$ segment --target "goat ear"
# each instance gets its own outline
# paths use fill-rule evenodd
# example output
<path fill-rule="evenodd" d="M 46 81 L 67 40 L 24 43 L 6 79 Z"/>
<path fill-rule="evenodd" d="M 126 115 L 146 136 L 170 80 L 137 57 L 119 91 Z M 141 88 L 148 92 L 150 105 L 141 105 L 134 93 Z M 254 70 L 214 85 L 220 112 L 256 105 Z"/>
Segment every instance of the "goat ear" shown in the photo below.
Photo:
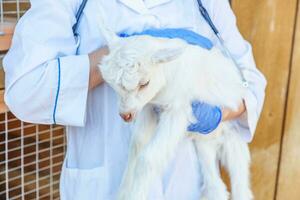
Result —
<path fill-rule="evenodd" d="M 152 55 L 151 61 L 155 64 L 163 63 L 171 61 L 177 58 L 183 53 L 184 49 L 182 48 L 172 48 L 167 49 L 163 49 L 156 52 Z"/>

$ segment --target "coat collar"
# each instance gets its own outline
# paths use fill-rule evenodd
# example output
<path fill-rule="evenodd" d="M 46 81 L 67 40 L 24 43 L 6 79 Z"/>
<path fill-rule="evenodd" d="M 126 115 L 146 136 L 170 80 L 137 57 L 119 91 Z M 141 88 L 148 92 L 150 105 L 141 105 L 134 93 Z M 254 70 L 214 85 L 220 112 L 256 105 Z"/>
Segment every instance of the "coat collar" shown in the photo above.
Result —
<path fill-rule="evenodd" d="M 137 12 L 143 14 L 145 14 L 149 12 L 149 8 L 154 8 L 152 7 L 158 6 L 162 4 L 168 3 L 169 2 L 173 0 L 117 0 L 119 1 L 128 7 Z"/>
<path fill-rule="evenodd" d="M 164 4 L 169 2 L 173 0 L 144 0 L 145 3 L 147 8 L 151 8 Z"/>

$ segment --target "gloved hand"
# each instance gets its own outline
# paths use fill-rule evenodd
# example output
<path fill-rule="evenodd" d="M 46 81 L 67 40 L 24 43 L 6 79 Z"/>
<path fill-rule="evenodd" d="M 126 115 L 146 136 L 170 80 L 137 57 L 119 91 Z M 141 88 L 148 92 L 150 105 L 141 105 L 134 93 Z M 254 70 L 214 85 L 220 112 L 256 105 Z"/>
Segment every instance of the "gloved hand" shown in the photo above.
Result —
<path fill-rule="evenodd" d="M 220 108 L 216 106 L 212 106 L 208 104 L 197 101 L 193 101 L 195 102 L 192 102 L 192 109 L 194 116 L 197 120 L 197 122 L 193 123 L 188 126 L 187 130 L 193 132 L 198 132 L 202 134 L 208 134 L 215 130 L 218 126 L 220 123 L 222 119 L 222 112 Z"/>
<path fill-rule="evenodd" d="M 170 38 L 171 39 L 178 38 L 184 40 L 188 43 L 193 45 L 197 45 L 203 48 L 207 49 L 211 49 L 213 46 L 212 42 L 207 38 L 194 32 L 190 30 L 179 28 L 166 28 L 164 29 L 148 29 L 138 33 L 126 34 L 128 33 L 119 33 L 120 38 L 121 37 L 128 37 L 136 35 L 148 35 L 154 37 Z"/>

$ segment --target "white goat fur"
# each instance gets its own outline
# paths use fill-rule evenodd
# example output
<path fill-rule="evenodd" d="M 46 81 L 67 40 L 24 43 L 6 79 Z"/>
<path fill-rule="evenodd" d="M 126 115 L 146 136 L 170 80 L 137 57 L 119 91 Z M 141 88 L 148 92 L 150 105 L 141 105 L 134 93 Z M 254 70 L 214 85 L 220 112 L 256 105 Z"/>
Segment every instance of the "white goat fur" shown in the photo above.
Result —
<path fill-rule="evenodd" d="M 120 113 L 137 113 L 132 135 L 127 168 L 123 177 L 118 196 L 118 200 L 147 200 L 150 186 L 155 178 L 161 177 L 166 166 L 171 159 L 178 144 L 185 137 L 190 137 L 194 144 L 204 181 L 204 189 L 201 199 L 214 200 L 223 200 L 228 199 L 228 193 L 219 173 L 219 160 L 228 169 L 231 180 L 232 200 L 248 200 L 252 199 L 249 181 L 249 170 L 250 156 L 247 144 L 242 140 L 231 122 L 223 122 L 214 132 L 207 136 L 203 136 L 195 134 L 189 134 L 186 130 L 188 124 L 194 121 L 190 104 L 194 100 L 200 100 L 215 105 L 236 109 L 241 102 L 245 92 L 236 68 L 232 62 L 224 57 L 220 51 L 215 48 L 209 51 L 196 46 L 189 45 L 180 39 L 171 39 L 155 38 L 148 36 L 137 36 L 121 39 L 105 23 L 101 5 L 98 20 L 102 35 L 106 40 L 111 53 L 103 59 L 99 67 L 103 77 L 117 93 L 119 97 L 119 105 Z M 161 107 L 161 112 L 159 116 L 153 110 L 154 106 Z M 147 87 L 140 87 L 149 81 Z"/>
<path fill-rule="evenodd" d="M 124 175 L 118 196 L 118 200 L 146 200 L 152 183 L 154 179 L 161 176 L 169 161 L 173 158 L 176 147 L 183 138 L 188 137 L 194 142 L 204 180 L 204 191 L 201 198 L 211 200 L 224 200 L 230 198 L 219 172 L 219 161 L 228 170 L 231 180 L 232 200 L 248 200 L 252 199 L 249 181 L 249 169 L 250 157 L 247 144 L 242 140 L 232 122 L 222 122 L 218 128 L 211 134 L 204 136 L 186 131 L 188 125 L 195 120 L 191 108 L 191 103 L 194 99 L 223 107 L 227 107 L 235 110 L 242 101 L 245 91 L 237 70 L 232 62 L 223 56 L 218 49 L 207 50 L 197 46 L 190 45 L 179 39 L 166 39 L 147 36 L 136 36 L 128 38 L 121 39 L 110 46 L 110 54 L 104 58 L 99 67 L 105 80 L 118 93 L 120 113 L 136 113 L 127 169 Z M 152 110 L 154 106 L 160 107 L 162 111 L 159 115 Z M 148 85 L 142 88 L 140 87 L 149 81 Z"/>

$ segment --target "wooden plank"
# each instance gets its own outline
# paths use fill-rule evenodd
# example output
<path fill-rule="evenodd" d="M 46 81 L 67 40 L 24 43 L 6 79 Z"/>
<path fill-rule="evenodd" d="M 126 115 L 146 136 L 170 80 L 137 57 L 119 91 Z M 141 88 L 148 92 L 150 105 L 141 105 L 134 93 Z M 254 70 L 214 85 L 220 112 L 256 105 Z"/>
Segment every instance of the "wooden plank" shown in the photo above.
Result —
<path fill-rule="evenodd" d="M 300 164 L 300 123 L 300 106 L 299 102 L 300 96 L 300 82 L 299 78 L 300 74 L 300 47 L 299 49 L 300 41 L 300 12 L 298 11 L 297 23 L 292 64 L 291 73 L 290 85 L 289 90 L 288 100 L 284 133 L 282 149 L 282 153 L 280 169 L 278 186 L 278 190 L 276 199 L 281 200 L 285 199 L 296 200 L 300 199 L 300 190 L 295 188 L 300 185 L 300 172 L 299 168 Z"/>
<path fill-rule="evenodd" d="M 17 9 L 17 3 L 5 1 L 3 3 L 3 10 L 6 11 L 16 11 Z M 20 10 L 28 10 L 30 6 L 30 3 L 28 2 L 21 1 L 19 2 Z"/>
<path fill-rule="evenodd" d="M 244 1 L 233 0 L 233 8 L 236 13 L 239 27 L 245 38 L 253 44 L 254 55 L 258 66 L 266 76 L 268 81 L 268 88 L 266 94 L 266 100 L 263 114 L 259 123 L 254 141 L 251 145 L 252 159 L 252 182 L 255 199 L 260 200 L 269 200 L 274 199 L 278 163 L 282 128 L 282 123 L 284 119 L 284 109 L 286 100 L 287 84 L 289 70 L 289 66 L 293 34 L 293 30 L 297 1 L 295 0 L 288 0 L 284 1 L 280 0 L 242 0 Z"/>

